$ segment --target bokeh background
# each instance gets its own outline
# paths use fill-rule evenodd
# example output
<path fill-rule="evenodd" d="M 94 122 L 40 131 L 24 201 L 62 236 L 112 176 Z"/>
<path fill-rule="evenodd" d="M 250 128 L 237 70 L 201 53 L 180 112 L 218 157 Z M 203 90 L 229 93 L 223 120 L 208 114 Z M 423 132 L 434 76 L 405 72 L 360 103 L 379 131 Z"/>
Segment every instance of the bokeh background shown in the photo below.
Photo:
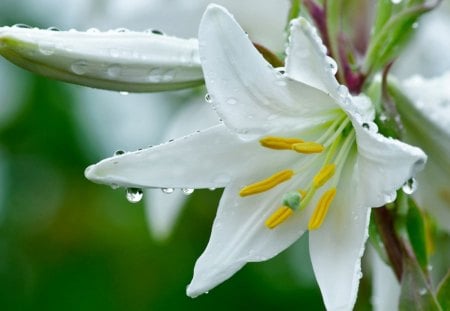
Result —
<path fill-rule="evenodd" d="M 198 190 L 189 196 L 169 236 L 163 240 L 156 238 L 149 224 L 145 201 L 135 204 L 128 203 L 123 189 L 114 190 L 108 187 L 94 184 L 85 179 L 83 173 L 87 166 L 119 150 L 132 150 L 163 142 L 177 115 L 188 104 L 206 105 L 203 100 L 206 90 L 200 89 L 157 94 L 123 95 L 66 84 L 36 76 L 0 59 L 0 310 L 254 310 L 324 310 L 323 303 L 311 269 L 306 236 L 285 252 L 268 262 L 248 265 L 232 278 L 206 295 L 192 300 L 185 295 L 185 289 L 190 280 L 195 261 L 206 245 L 221 190 Z M 55 26 L 61 29 L 97 27 L 102 30 L 121 27 L 137 30 L 156 28 L 169 34 L 190 37 L 195 36 L 202 11 L 208 1 L 154 0 L 121 1 L 117 0 L 1 0 L 0 5 L 0 25 L 26 24 L 42 28 Z M 275 50 L 282 50 L 284 38 L 282 34 L 289 1 L 228 1 L 219 1 L 226 5 L 256 40 Z M 356 310 L 370 310 L 370 271 L 364 271 L 365 275 L 361 284 Z M 409 67 L 398 72 L 407 76 Z"/>

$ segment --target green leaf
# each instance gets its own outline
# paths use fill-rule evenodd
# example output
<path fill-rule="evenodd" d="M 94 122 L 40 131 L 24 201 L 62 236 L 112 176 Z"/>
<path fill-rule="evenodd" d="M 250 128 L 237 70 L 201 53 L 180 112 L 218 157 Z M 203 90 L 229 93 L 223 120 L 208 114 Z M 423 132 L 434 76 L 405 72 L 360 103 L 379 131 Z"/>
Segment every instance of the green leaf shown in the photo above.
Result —
<path fill-rule="evenodd" d="M 428 264 L 428 258 L 426 240 L 426 231 L 425 227 L 424 216 L 415 203 L 413 199 L 409 198 L 407 202 L 409 207 L 406 222 L 406 226 L 408 234 L 409 239 L 417 260 L 423 271 L 426 271 Z"/>
<path fill-rule="evenodd" d="M 401 290 L 399 310 L 404 311 L 416 310 L 433 311 L 443 311 L 432 292 L 428 283 L 427 283 L 419 265 L 413 260 L 409 258 L 406 258 L 403 265 L 404 269 L 401 284 Z"/>
<path fill-rule="evenodd" d="M 445 277 L 444 277 L 439 286 L 437 292 L 437 298 L 439 303 L 440 303 L 442 310 L 450 310 L 450 270 Z"/>
<path fill-rule="evenodd" d="M 387 0 L 383 0 L 380 5 L 379 12 L 380 16 L 377 16 L 374 33 L 369 46 L 364 66 L 364 70 L 367 75 L 373 74 L 395 59 L 399 54 L 401 50 L 409 40 L 414 31 L 414 24 L 420 16 L 434 8 L 438 4 L 427 4 L 423 1 L 413 1 L 405 2 L 405 4 L 396 8 L 387 4 Z M 386 18 L 389 12 L 390 18 Z"/>

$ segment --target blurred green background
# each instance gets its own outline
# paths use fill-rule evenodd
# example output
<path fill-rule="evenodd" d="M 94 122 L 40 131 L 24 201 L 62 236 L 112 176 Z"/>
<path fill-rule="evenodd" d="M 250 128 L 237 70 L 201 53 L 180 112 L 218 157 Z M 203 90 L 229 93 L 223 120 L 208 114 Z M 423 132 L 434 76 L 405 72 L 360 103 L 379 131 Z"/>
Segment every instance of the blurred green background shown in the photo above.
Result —
<path fill-rule="evenodd" d="M 83 169 L 120 149 L 131 150 L 163 142 L 164 130 L 169 126 L 171 117 L 188 101 L 196 101 L 207 93 L 204 89 L 166 94 L 123 95 L 65 84 L 36 76 L 0 59 L 0 310 L 257 310 L 325 310 L 311 267 L 306 236 L 285 252 L 268 262 L 249 264 L 229 280 L 207 294 L 194 299 L 185 296 L 185 289 L 191 278 L 195 261 L 206 246 L 221 191 L 196 191 L 190 195 L 169 239 L 163 242 L 153 239 L 147 224 L 144 201 L 133 205 L 126 200 L 124 190 L 93 184 L 84 178 Z M 97 27 L 104 30 L 121 26 L 139 30 L 155 27 L 172 34 L 193 36 L 206 1 L 154 0 L 130 2 L 117 0 L 73 0 L 61 2 L 54 0 L 2 0 L 0 4 L 0 25 L 23 23 L 43 28 L 55 26 L 61 29 Z M 371 310 L 367 265 L 363 263 L 364 277 L 361 282 L 356 310 Z M 174 20 L 177 7 L 183 14 L 183 20 Z M 285 6 L 280 6 L 279 14 L 284 22 Z M 146 2 L 152 10 L 141 10 Z M 247 14 L 257 14 L 252 9 Z"/>

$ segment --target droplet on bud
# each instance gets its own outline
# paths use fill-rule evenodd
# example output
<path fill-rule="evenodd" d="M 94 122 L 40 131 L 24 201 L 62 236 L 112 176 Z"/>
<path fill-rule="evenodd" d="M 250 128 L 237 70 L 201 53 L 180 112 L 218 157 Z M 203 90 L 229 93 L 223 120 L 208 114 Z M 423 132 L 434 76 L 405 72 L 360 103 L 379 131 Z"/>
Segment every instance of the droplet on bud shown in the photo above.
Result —
<path fill-rule="evenodd" d="M 183 188 L 182 190 L 183 194 L 188 195 L 192 194 L 194 191 L 194 189 L 190 188 Z"/>
<path fill-rule="evenodd" d="M 127 200 L 131 203 L 135 203 L 140 202 L 143 196 L 143 190 L 139 188 L 127 188 L 126 192 L 126 196 Z"/>
<path fill-rule="evenodd" d="M 174 192 L 174 188 L 161 188 L 161 191 L 166 194 L 172 194 Z"/>

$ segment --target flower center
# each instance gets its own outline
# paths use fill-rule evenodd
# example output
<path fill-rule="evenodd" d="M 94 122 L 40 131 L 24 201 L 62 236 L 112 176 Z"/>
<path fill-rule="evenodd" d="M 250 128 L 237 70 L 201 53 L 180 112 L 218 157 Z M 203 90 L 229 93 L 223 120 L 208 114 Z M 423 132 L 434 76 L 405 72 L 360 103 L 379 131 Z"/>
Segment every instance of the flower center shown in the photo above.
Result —
<path fill-rule="evenodd" d="M 269 229 L 273 229 L 283 223 L 295 213 L 304 210 L 320 191 L 320 196 L 308 224 L 308 230 L 318 229 L 322 224 L 337 192 L 337 186 L 348 155 L 354 145 L 355 139 L 355 132 L 349 118 L 344 114 L 339 117 L 335 118 L 316 141 L 308 141 L 295 137 L 287 137 L 267 136 L 260 139 L 260 143 L 263 147 L 276 150 L 287 150 L 311 157 L 298 170 L 286 169 L 278 172 L 267 178 L 243 187 L 238 194 L 242 197 L 258 194 L 269 190 L 290 179 L 300 173 L 310 173 L 311 168 L 321 167 L 313 175 L 314 177 L 308 182 L 305 190 L 299 189 L 285 193 L 277 210 L 266 219 L 265 224 Z"/>

